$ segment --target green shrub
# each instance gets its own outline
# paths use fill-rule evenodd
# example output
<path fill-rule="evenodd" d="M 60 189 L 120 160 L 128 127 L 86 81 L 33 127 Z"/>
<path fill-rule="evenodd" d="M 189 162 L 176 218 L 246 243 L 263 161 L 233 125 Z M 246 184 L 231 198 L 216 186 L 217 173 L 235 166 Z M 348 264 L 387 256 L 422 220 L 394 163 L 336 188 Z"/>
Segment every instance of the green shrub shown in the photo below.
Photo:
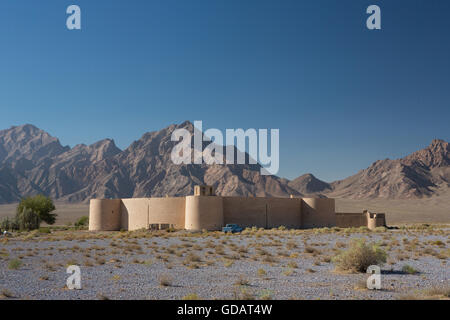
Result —
<path fill-rule="evenodd" d="M 40 219 L 38 215 L 30 209 L 29 208 L 25 208 L 25 209 L 17 213 L 16 218 L 17 225 L 19 230 L 29 230 L 27 231 L 38 229 L 40 225 Z"/>
<path fill-rule="evenodd" d="M 410 274 L 416 274 L 420 272 L 411 266 L 409 265 L 404 265 L 402 268 L 402 272 Z"/>
<path fill-rule="evenodd" d="M 77 220 L 74 225 L 77 227 L 81 227 L 86 226 L 89 224 L 89 217 L 87 216 L 83 216 Z"/>
<path fill-rule="evenodd" d="M 29 197 L 22 199 L 17 208 L 16 214 L 19 214 L 25 211 L 26 208 L 38 215 L 40 221 L 43 221 L 49 224 L 55 224 L 56 216 L 58 215 L 51 213 L 56 209 L 51 199 L 43 195 L 38 195 L 33 197 Z"/>
<path fill-rule="evenodd" d="M 353 240 L 350 245 L 349 249 L 346 250 L 337 255 L 333 260 L 336 265 L 338 269 L 345 271 L 360 272 L 366 272 L 367 268 L 371 265 L 379 265 L 386 262 L 387 256 L 386 252 L 377 245 L 368 243 L 363 238 L 358 240 Z"/>
<path fill-rule="evenodd" d="M 18 259 L 13 259 L 9 261 L 9 263 L 8 268 L 14 270 L 18 269 L 22 264 L 22 261 Z"/>
<path fill-rule="evenodd" d="M 14 219 L 10 219 L 7 217 L 0 221 L 0 228 L 1 230 L 5 230 L 9 231 L 18 230 L 18 226 L 16 221 Z"/>
<path fill-rule="evenodd" d="M 52 232 L 51 231 L 50 228 L 46 227 L 40 227 L 39 230 L 40 233 L 48 234 Z"/>

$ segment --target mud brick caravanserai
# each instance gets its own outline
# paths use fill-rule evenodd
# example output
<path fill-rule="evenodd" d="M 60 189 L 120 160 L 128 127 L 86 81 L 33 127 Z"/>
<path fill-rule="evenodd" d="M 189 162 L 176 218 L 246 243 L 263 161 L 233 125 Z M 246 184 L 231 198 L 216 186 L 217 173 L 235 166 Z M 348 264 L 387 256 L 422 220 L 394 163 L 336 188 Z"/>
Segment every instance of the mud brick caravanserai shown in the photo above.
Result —
<path fill-rule="evenodd" d="M 216 196 L 212 186 L 195 186 L 194 195 L 183 197 L 147 198 L 113 199 L 90 199 L 90 208 L 89 231 L 107 231 L 147 229 L 163 229 L 170 228 L 192 230 L 196 231 L 203 230 L 219 230 L 228 223 L 238 224 L 243 227 L 276 228 L 282 226 L 289 228 L 348 227 L 366 226 L 370 229 L 386 225 L 385 214 L 365 212 L 357 213 L 335 213 L 335 200 L 330 198 L 276 198 L 256 197 Z"/>

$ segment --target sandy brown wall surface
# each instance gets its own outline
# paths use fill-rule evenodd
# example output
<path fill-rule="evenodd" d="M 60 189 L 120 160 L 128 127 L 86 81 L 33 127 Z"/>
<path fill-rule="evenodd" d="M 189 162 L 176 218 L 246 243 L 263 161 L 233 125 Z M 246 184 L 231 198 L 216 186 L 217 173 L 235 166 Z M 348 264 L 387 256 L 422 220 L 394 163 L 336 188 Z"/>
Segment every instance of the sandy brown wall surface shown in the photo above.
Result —
<path fill-rule="evenodd" d="M 359 213 L 338 213 L 336 216 L 336 226 L 339 227 L 354 227 L 367 226 L 367 218 L 365 214 Z"/>
<path fill-rule="evenodd" d="M 275 228 L 280 226 L 284 226 L 288 228 L 301 228 L 301 199 L 279 198 L 268 198 L 267 201 L 268 223 L 268 228 Z"/>
<path fill-rule="evenodd" d="M 236 223 L 242 226 L 248 227 L 257 226 L 255 227 L 272 228 L 282 226 L 292 228 L 299 228 L 301 225 L 301 215 L 300 213 L 301 199 L 279 198 L 228 197 L 223 197 L 224 219 L 224 223 Z"/>
<path fill-rule="evenodd" d="M 302 228 L 328 227 L 336 226 L 335 205 L 334 199 L 322 198 L 303 198 L 301 203 L 302 221 Z"/>
<path fill-rule="evenodd" d="M 148 216 L 149 208 L 149 201 L 145 198 L 137 198 L 133 199 L 122 199 L 121 204 L 121 229 L 128 230 L 135 230 L 143 228 L 147 228 L 149 224 L 149 214 Z"/>
<path fill-rule="evenodd" d="M 239 224 L 244 227 L 250 227 L 254 226 L 263 228 L 267 227 L 268 222 L 268 218 L 266 214 L 266 202 L 264 198 L 240 197 L 223 197 L 223 208 L 224 224 L 233 223 Z"/>
<path fill-rule="evenodd" d="M 222 197 L 206 196 L 188 196 L 186 199 L 186 205 L 185 228 L 188 230 L 221 230 L 224 224 L 223 205 Z"/>
<path fill-rule="evenodd" d="M 175 228 L 179 229 L 183 229 L 185 226 L 185 197 L 175 197 L 171 198 L 148 198 L 149 208 L 149 224 L 173 224 Z"/>
<path fill-rule="evenodd" d="M 90 203 L 89 230 L 95 231 L 116 231 L 121 229 L 121 199 L 91 199 Z"/>

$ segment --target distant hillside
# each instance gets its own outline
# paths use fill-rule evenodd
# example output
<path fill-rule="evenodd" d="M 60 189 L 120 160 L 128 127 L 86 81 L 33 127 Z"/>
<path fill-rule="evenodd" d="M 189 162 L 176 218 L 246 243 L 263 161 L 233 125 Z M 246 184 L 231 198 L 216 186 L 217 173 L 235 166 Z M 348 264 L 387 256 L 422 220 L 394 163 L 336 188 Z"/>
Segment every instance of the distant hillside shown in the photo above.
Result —
<path fill-rule="evenodd" d="M 357 199 L 368 199 L 379 198 L 396 199 L 419 198 L 447 192 L 450 187 L 450 144 L 442 140 L 433 140 L 429 146 L 403 158 L 394 160 L 387 159 L 377 161 L 367 168 L 348 178 L 330 183 L 326 183 L 315 178 L 311 175 L 304 175 L 290 182 L 289 186 L 304 194 L 320 193 L 330 197 Z"/>
<path fill-rule="evenodd" d="M 332 190 L 331 184 L 325 182 L 318 179 L 312 174 L 305 174 L 289 182 L 288 185 L 292 188 L 298 191 L 299 193 L 307 195 L 317 195 L 322 194 L 328 192 Z"/>

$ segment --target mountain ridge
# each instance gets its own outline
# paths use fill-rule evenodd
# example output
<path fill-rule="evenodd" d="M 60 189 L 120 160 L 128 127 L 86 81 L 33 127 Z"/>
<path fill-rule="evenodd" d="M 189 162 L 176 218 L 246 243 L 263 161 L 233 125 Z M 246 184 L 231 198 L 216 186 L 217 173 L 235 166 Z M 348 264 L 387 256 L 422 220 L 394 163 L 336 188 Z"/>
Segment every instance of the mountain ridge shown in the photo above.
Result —
<path fill-rule="evenodd" d="M 329 189 L 321 190 L 322 194 L 329 197 L 356 199 L 371 199 L 375 198 L 398 199 L 418 198 L 430 196 L 444 192 L 450 187 L 450 146 L 448 142 L 440 139 L 433 139 L 431 144 L 402 158 L 378 160 L 372 163 L 368 168 L 364 169 L 349 177 L 328 183 Z M 297 187 L 296 190 L 303 190 Z M 319 180 L 319 182 L 327 183 Z"/>
<path fill-rule="evenodd" d="M 265 196 L 276 196 L 285 197 L 290 194 L 301 195 L 296 191 L 290 188 L 283 179 L 273 176 L 260 176 L 260 165 L 174 165 L 170 158 L 171 150 L 177 142 L 171 141 L 171 134 L 175 129 L 184 128 L 192 133 L 194 129 L 192 122 L 186 121 L 181 124 L 174 124 L 160 130 L 145 133 L 124 150 L 118 149 L 112 139 L 104 139 L 88 146 L 80 144 L 72 148 L 62 147 L 58 140 L 36 127 L 27 125 L 15 127 L 1 131 L 0 141 L 4 141 L 5 161 L 0 161 L 0 203 L 17 202 L 23 196 L 41 193 L 62 201 L 77 202 L 87 201 L 91 198 L 115 198 L 120 197 L 179 196 L 192 194 L 195 184 L 213 184 L 220 195 Z M 34 154 L 54 143 L 48 157 L 35 157 Z M 41 143 L 34 143 L 36 149 L 28 146 L 25 140 L 34 140 L 36 135 Z M 26 132 L 32 130 L 31 135 L 20 133 L 21 129 Z M 23 137 L 18 140 L 11 137 Z M 17 140 L 17 145 L 13 148 Z"/>
<path fill-rule="evenodd" d="M 199 184 L 214 185 L 219 195 L 285 197 L 293 196 L 336 197 L 358 199 L 383 198 L 417 198 L 430 196 L 450 188 L 450 144 L 443 140 L 435 139 L 425 148 L 399 159 L 387 159 L 375 161 L 368 167 L 347 178 L 329 183 L 320 180 L 308 173 L 290 181 L 276 176 L 261 176 L 259 164 L 233 165 L 174 165 L 170 158 L 171 150 L 177 142 L 171 141 L 171 134 L 176 129 L 183 128 L 192 133 L 194 129 L 192 122 L 186 121 L 180 124 L 172 124 L 160 130 L 147 132 L 123 150 L 117 147 L 113 139 L 104 139 L 89 145 L 79 144 L 73 147 L 63 146 L 57 138 L 30 124 L 16 126 L 0 131 L 0 203 L 16 202 L 26 195 L 44 194 L 61 201 L 84 202 L 92 198 L 179 196 L 192 194 L 194 185 Z"/>

